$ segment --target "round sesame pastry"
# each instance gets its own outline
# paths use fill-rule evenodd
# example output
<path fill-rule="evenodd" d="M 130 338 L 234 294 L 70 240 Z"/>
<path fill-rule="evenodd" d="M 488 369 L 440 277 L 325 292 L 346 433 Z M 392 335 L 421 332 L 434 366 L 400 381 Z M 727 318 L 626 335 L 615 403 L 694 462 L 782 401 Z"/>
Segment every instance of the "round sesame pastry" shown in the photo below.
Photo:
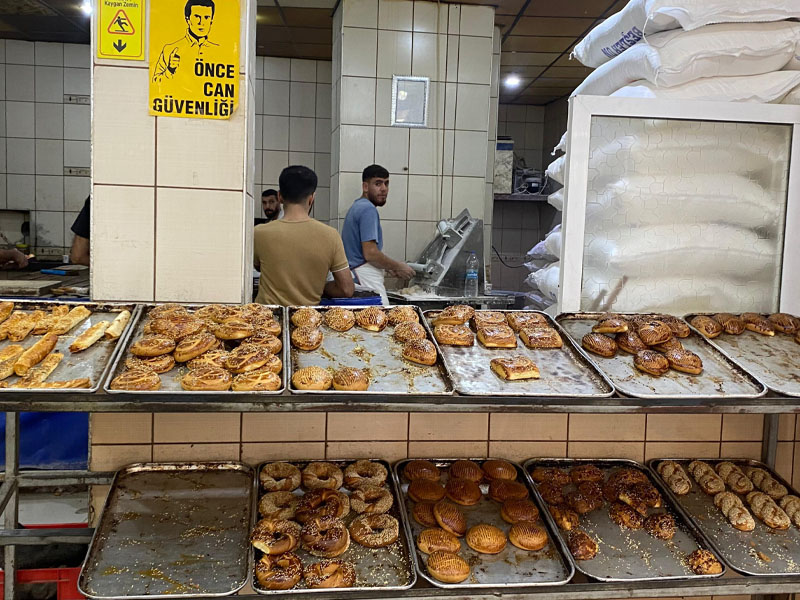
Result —
<path fill-rule="evenodd" d="M 289 463 L 283 462 L 275 462 L 264 465 L 259 475 L 259 480 L 263 489 L 269 492 L 278 491 L 293 491 L 299 487 L 301 483 L 301 472 L 299 468 Z"/>
<path fill-rule="evenodd" d="M 315 518 L 330 516 L 339 519 L 346 517 L 350 511 L 350 500 L 346 494 L 330 489 L 315 489 L 307 492 L 300 500 L 295 511 L 295 520 L 301 523 L 305 523 Z"/>
<path fill-rule="evenodd" d="M 354 519 L 349 528 L 350 536 L 359 544 L 368 548 L 379 548 L 391 545 L 399 538 L 399 524 L 396 518 L 387 514 L 373 514 L 371 515 L 363 515 Z"/>
<path fill-rule="evenodd" d="M 313 563 L 305 567 L 303 574 L 304 579 L 307 586 L 312 589 L 327 588 L 349 588 L 354 586 L 356 581 L 356 575 L 354 566 L 350 562 L 339 560 L 324 560 L 317 563 Z"/>
<path fill-rule="evenodd" d="M 419 322 L 419 317 L 416 311 L 412 306 L 406 305 L 396 306 L 388 310 L 388 320 L 390 325 L 396 326 L 404 322 Z"/>
<path fill-rule="evenodd" d="M 300 537 L 302 548 L 314 556 L 325 558 L 333 558 L 344 554 L 350 546 L 350 536 L 347 528 L 341 520 L 327 516 L 312 519 L 303 525 Z"/>
<path fill-rule="evenodd" d="M 334 389 L 341 391 L 366 391 L 369 386 L 369 377 L 365 371 L 360 369 L 348 367 L 345 367 L 334 371 L 332 382 Z"/>
<path fill-rule="evenodd" d="M 202 367 L 188 371 L 181 379 L 181 386 L 184 390 L 191 391 L 227 391 L 232 386 L 232 377 L 231 373 L 223 369 L 208 366 L 210 367 Z"/>
<path fill-rule="evenodd" d="M 382 486 L 378 486 L 366 484 L 363 484 L 350 494 L 350 504 L 352 509 L 356 512 L 362 514 L 380 514 L 388 512 L 391 508 L 394 501 L 391 492 Z"/>
<path fill-rule="evenodd" d="M 320 489 L 330 489 L 337 490 L 343 485 L 343 474 L 340 468 L 329 462 L 311 462 L 302 472 L 302 484 L 304 488 L 309 490 Z"/>
<path fill-rule="evenodd" d="M 262 519 L 256 525 L 250 537 L 251 544 L 266 555 L 278 555 L 293 551 L 300 544 L 301 526 L 292 521 L 276 519 Z"/>
<path fill-rule="evenodd" d="M 174 367 L 176 362 L 174 358 L 171 354 L 163 354 L 163 355 L 152 357 L 133 357 L 126 359 L 125 364 L 126 369 L 131 369 L 142 368 L 151 370 L 158 374 L 162 374 L 168 372 Z"/>
<path fill-rule="evenodd" d="M 225 367 L 230 371 L 237 374 L 255 370 L 265 366 L 271 358 L 277 358 L 265 348 L 258 345 L 242 344 L 230 352 L 225 364 Z"/>
<path fill-rule="evenodd" d="M 371 306 L 355 312 L 356 325 L 368 331 L 379 332 L 386 328 L 389 322 L 386 313 L 382 308 Z"/>
<path fill-rule="evenodd" d="M 269 352 L 277 355 L 282 349 L 282 343 L 280 339 L 271 333 L 257 329 L 254 335 L 247 339 L 248 344 L 263 346 Z"/>
<path fill-rule="evenodd" d="M 272 519 L 293 520 L 300 497 L 288 491 L 277 491 L 267 493 L 259 500 L 258 507 L 259 512 L 263 518 Z"/>
<path fill-rule="evenodd" d="M 191 360 L 187 364 L 188 368 L 192 370 L 200 367 L 211 366 L 220 368 L 224 368 L 229 354 L 226 350 L 219 349 L 211 350 Z"/>
<path fill-rule="evenodd" d="M 254 327 L 246 321 L 240 318 L 229 318 L 213 330 L 216 337 L 222 340 L 241 340 L 251 336 L 255 333 Z"/>
<path fill-rule="evenodd" d="M 159 356 L 171 353 L 175 348 L 176 344 L 175 340 L 167 336 L 155 334 L 143 337 L 132 344 L 130 348 L 130 353 L 139 358 L 145 358 Z"/>
<path fill-rule="evenodd" d="M 279 375 L 265 367 L 244 373 L 235 376 L 233 380 L 231 389 L 238 392 L 257 391 L 276 391 L 280 389 L 282 385 L 282 381 Z"/>
<path fill-rule="evenodd" d="M 255 575 L 258 582 L 263 588 L 270 590 L 287 590 L 293 588 L 300 580 L 302 576 L 302 564 L 298 556 L 292 552 L 288 552 L 278 556 L 265 555 L 256 563 L 255 570 Z"/>
<path fill-rule="evenodd" d="M 420 323 L 412 321 L 407 321 L 398 324 L 394 330 L 393 336 L 396 341 L 403 343 L 415 340 L 422 340 L 427 339 L 427 334 L 425 328 Z"/>
<path fill-rule="evenodd" d="M 113 379 L 110 385 L 110 389 L 122 391 L 152 391 L 160 389 L 161 385 L 161 380 L 158 374 L 148 368 L 131 368 L 124 371 Z"/>
<path fill-rule="evenodd" d="M 293 346 L 299 350 L 308 351 L 313 351 L 320 347 L 324 337 L 321 330 L 313 327 L 301 326 L 294 329 L 291 334 L 291 341 Z"/>
<path fill-rule="evenodd" d="M 331 387 L 333 377 L 329 371 L 321 367 L 315 366 L 301 368 L 295 371 L 292 376 L 292 383 L 295 388 L 299 390 L 327 390 Z"/>
<path fill-rule="evenodd" d="M 151 319 L 155 319 L 172 315 L 184 315 L 188 314 L 188 310 L 182 305 L 174 303 L 164 303 L 156 306 L 150 309 L 147 314 Z"/>
<path fill-rule="evenodd" d="M 388 474 L 387 469 L 380 463 L 366 459 L 362 459 L 350 464 L 344 469 L 344 486 L 351 490 L 356 489 L 363 485 L 381 486 L 386 481 Z"/>
<path fill-rule="evenodd" d="M 310 307 L 306 307 L 295 310 L 291 317 L 291 323 L 297 327 L 304 327 L 317 328 L 322 324 L 323 318 L 319 311 Z"/>
<path fill-rule="evenodd" d="M 325 325 L 336 331 L 342 332 L 350 330 L 355 324 L 355 316 L 352 311 L 341 307 L 332 307 L 325 312 L 324 319 Z"/>
<path fill-rule="evenodd" d="M 181 315 L 180 314 L 154 319 L 151 323 L 151 329 L 157 334 L 164 335 L 173 339 L 177 342 L 187 337 L 200 333 L 205 329 L 205 325 L 203 321 L 191 315 Z"/>

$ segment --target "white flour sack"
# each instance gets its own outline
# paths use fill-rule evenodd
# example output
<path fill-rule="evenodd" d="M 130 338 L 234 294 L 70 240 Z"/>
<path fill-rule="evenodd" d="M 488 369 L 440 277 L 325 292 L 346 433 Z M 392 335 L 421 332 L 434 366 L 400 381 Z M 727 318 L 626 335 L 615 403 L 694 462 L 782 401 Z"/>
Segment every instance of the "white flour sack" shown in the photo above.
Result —
<path fill-rule="evenodd" d="M 544 296 L 554 302 L 558 300 L 558 292 L 560 280 L 560 262 L 556 262 L 531 274 L 526 277 L 526 283 L 532 287 L 537 288 L 541 291 Z"/>
<path fill-rule="evenodd" d="M 771 22 L 800 17 L 800 3 L 796 0 L 631 0 L 624 8 L 598 25 L 575 47 L 572 56 L 588 67 L 598 67 L 626 51 L 646 35 L 681 28 L 688 31 L 711 24 L 723 23 Z"/>
<path fill-rule="evenodd" d="M 645 80 L 659 87 L 672 87 L 702 78 L 753 75 L 781 70 L 793 58 L 800 33 L 800 23 L 799 22 L 753 23 L 712 25 L 691 31 L 676 30 L 653 35 L 592 72 L 571 95 L 582 94 L 608 96 L 623 87 L 639 80 Z"/>
<path fill-rule="evenodd" d="M 610 95 L 614 97 L 678 99 L 729 102 L 779 103 L 795 88 L 800 85 L 800 71 L 778 71 L 758 75 L 731 77 L 716 77 L 704 78 L 669 88 L 660 88 L 645 80 L 640 80 L 622 88 Z"/>
<path fill-rule="evenodd" d="M 565 132 L 560 139 L 557 145 L 553 149 L 551 155 L 554 155 L 560 151 L 561 152 L 566 153 L 568 132 Z"/>
<path fill-rule="evenodd" d="M 563 211 L 564 207 L 564 188 L 563 188 L 553 193 L 548 196 L 548 203 L 552 206 L 559 211 Z"/>
<path fill-rule="evenodd" d="M 787 104 L 800 105 L 800 86 L 787 95 L 782 101 L 782 104 Z"/>
<path fill-rule="evenodd" d="M 565 177 L 566 157 L 565 155 L 558 158 L 549 165 L 546 170 L 546 176 L 564 186 Z"/>

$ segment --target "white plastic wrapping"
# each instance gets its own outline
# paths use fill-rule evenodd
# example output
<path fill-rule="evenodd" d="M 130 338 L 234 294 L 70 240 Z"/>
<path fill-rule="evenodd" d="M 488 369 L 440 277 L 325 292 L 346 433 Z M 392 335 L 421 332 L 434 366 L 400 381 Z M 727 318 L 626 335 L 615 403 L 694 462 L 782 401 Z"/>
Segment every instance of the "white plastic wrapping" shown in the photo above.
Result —
<path fill-rule="evenodd" d="M 780 70 L 787 65 L 795 54 L 795 48 L 800 37 L 800 23 L 778 22 L 773 23 L 719 24 L 691 31 L 678 30 L 655 34 L 595 70 L 576 89 L 572 95 L 582 94 L 608 96 L 619 89 L 636 81 L 645 80 L 659 87 L 670 87 L 707 77 L 755 75 Z"/>
<path fill-rule="evenodd" d="M 552 206 L 557 210 L 563 212 L 564 208 L 565 193 L 565 188 L 561 188 L 548 196 L 548 203 Z"/>
<path fill-rule="evenodd" d="M 557 302 L 560 277 L 560 262 L 556 262 L 531 274 L 526 278 L 526 282 L 533 287 L 538 288 L 544 296 L 553 302 Z"/>
<path fill-rule="evenodd" d="M 591 67 L 598 67 L 624 52 L 646 35 L 681 28 L 688 31 L 714 23 L 770 22 L 800 17 L 800 4 L 795 0 L 631 0 L 624 8 L 593 28 L 575 48 L 571 55 L 585 65 Z"/>
<path fill-rule="evenodd" d="M 779 103 L 795 88 L 800 85 L 800 70 L 798 71 L 780 71 L 749 76 L 704 78 L 676 86 L 663 88 L 644 80 L 637 81 L 614 92 L 611 96 L 618 97 L 676 99 L 731 102 Z"/>
<path fill-rule="evenodd" d="M 564 186 L 565 178 L 566 156 L 561 156 L 551 163 L 546 169 L 546 176 L 551 179 Z"/>
<path fill-rule="evenodd" d="M 565 132 L 560 139 L 558 144 L 554 147 L 551 154 L 553 156 L 559 152 L 566 153 L 567 147 L 567 142 L 568 132 Z"/>

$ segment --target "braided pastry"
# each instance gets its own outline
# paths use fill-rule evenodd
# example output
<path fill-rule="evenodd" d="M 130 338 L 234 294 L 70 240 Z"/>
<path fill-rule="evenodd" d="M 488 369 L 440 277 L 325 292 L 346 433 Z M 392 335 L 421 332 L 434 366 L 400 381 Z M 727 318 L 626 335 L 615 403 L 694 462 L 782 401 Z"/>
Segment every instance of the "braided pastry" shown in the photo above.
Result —
<path fill-rule="evenodd" d="M 702 461 L 692 461 L 688 466 L 688 471 L 697 482 L 705 493 L 711 495 L 725 491 L 725 485 L 724 480 L 717 475 L 710 465 Z"/>
<path fill-rule="evenodd" d="M 728 461 L 724 461 L 717 464 L 715 468 L 716 472 L 720 475 L 728 486 L 735 492 L 739 494 L 745 494 L 753 491 L 753 484 L 738 466 Z"/>
<path fill-rule="evenodd" d="M 682 466 L 678 463 L 674 461 L 663 461 L 658 466 L 657 470 L 663 479 L 667 484 L 673 493 L 677 495 L 686 495 L 691 491 L 692 485 L 690 480 Z"/>
<path fill-rule="evenodd" d="M 770 496 L 773 500 L 778 500 L 788 494 L 787 488 L 774 479 L 770 473 L 764 469 L 752 467 L 745 468 L 745 473 L 749 479 L 753 482 L 758 489 Z"/>
<path fill-rule="evenodd" d="M 752 509 L 754 514 L 766 524 L 770 528 L 781 530 L 788 529 L 791 524 L 789 517 L 775 502 L 768 494 L 761 492 L 755 491 L 749 493 L 746 498 Z"/>
<path fill-rule="evenodd" d="M 792 495 L 788 495 L 780 499 L 780 507 L 785 511 L 787 515 L 792 521 L 794 525 L 800 528 L 800 497 Z"/>
<path fill-rule="evenodd" d="M 714 504 L 735 528 L 742 531 L 752 531 L 755 527 L 755 522 L 752 516 L 742 502 L 740 498 L 731 492 L 719 492 L 714 497 Z"/>

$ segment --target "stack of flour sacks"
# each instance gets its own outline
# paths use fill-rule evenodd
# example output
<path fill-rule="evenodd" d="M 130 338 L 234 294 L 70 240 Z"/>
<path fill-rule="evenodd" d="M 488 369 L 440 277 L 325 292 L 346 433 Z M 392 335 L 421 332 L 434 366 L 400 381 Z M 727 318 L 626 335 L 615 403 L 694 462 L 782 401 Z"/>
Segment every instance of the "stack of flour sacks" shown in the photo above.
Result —
<path fill-rule="evenodd" d="M 622 305 L 651 301 L 655 295 L 672 304 L 682 294 L 695 305 L 699 295 L 726 298 L 734 305 L 745 295 L 756 305 L 774 292 L 766 283 L 773 281 L 777 244 L 767 241 L 779 237 L 780 217 L 781 169 L 788 163 L 788 147 L 782 129 L 724 122 L 715 127 L 690 122 L 620 119 L 616 135 L 612 118 L 592 125 L 589 192 L 587 200 L 584 298 L 603 297 L 627 274 L 640 282 L 643 273 L 657 265 L 653 279 L 642 286 L 628 285 L 619 296 Z M 572 94 L 681 100 L 800 104 L 800 21 L 800 0 L 631 0 L 622 10 L 597 26 L 575 47 L 572 57 L 595 69 Z M 558 157 L 547 169 L 548 177 L 564 185 L 565 156 Z M 563 211 L 564 189 L 551 194 L 550 204 Z M 690 275 L 707 276 L 704 290 L 686 282 Z M 566 134 L 553 152 L 566 152 Z M 591 272 L 608 274 L 602 281 L 591 281 Z"/>

